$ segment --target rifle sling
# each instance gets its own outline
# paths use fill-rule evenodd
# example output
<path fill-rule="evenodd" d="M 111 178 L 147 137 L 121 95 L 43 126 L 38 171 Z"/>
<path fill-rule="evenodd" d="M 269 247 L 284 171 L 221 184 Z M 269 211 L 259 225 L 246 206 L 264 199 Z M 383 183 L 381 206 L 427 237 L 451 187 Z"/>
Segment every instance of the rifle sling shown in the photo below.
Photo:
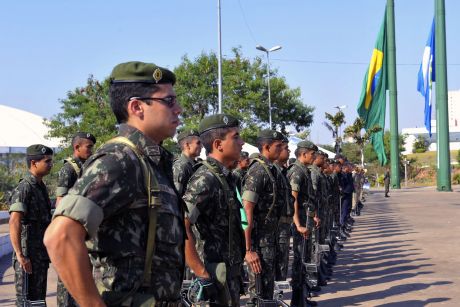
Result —
<path fill-rule="evenodd" d="M 255 161 L 259 162 L 269 177 L 270 180 L 272 184 L 273 194 L 273 198 L 272 203 L 267 214 L 265 218 L 265 223 L 268 223 L 270 217 L 274 209 L 276 204 L 276 200 L 277 190 L 276 181 L 266 162 L 259 158 L 254 158 Z"/>

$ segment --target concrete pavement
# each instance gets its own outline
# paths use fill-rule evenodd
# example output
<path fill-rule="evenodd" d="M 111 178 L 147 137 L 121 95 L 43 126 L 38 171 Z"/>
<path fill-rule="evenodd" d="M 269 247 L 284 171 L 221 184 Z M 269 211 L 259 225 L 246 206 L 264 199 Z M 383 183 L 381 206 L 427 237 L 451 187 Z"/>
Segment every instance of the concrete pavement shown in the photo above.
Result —
<path fill-rule="evenodd" d="M 387 307 L 406 306 L 460 306 L 460 256 L 460 213 L 460 186 L 454 186 L 454 192 L 437 193 L 434 188 L 416 188 L 391 191 L 390 198 L 384 198 L 383 191 L 375 190 L 369 195 L 361 216 L 357 217 L 354 229 L 344 248 L 339 254 L 332 279 L 315 300 L 321 307 L 338 306 L 383 306 Z M 0 258 L 0 306 L 10 306 L 14 304 L 14 276 L 11 266 L 11 256 Z M 49 272 L 48 293 L 47 301 L 49 306 L 56 306 L 56 276 L 52 267 Z"/>

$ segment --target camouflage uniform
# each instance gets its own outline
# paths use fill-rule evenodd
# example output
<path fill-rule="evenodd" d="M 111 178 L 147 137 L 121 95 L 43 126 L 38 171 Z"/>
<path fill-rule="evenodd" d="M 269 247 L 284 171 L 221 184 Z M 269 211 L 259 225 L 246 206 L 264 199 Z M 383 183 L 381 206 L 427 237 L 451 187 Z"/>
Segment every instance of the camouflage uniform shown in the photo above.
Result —
<path fill-rule="evenodd" d="M 300 225 L 305 227 L 305 224 L 310 231 L 310 235 L 307 241 L 303 245 L 303 237 L 298 231 L 294 231 L 293 240 L 294 259 L 292 266 L 292 279 L 291 283 L 294 290 L 300 290 L 303 286 L 303 280 L 302 271 L 303 273 L 302 261 L 311 262 L 310 258 L 312 247 L 311 232 L 313 228 L 313 222 L 314 212 L 316 209 L 313 189 L 310 172 L 307 167 L 297 160 L 296 162 L 289 167 L 287 176 L 289 180 L 292 190 L 298 192 L 298 212 Z M 308 208 L 310 212 L 310 224 L 307 226 L 307 212 Z M 301 259 L 304 252 L 305 258 Z M 304 250 L 302 253 L 302 246 Z"/>
<path fill-rule="evenodd" d="M 180 196 L 183 196 L 186 190 L 188 182 L 190 178 L 194 172 L 193 167 L 195 163 L 194 159 L 189 158 L 182 153 L 174 162 L 173 167 L 173 172 L 174 184 Z"/>
<path fill-rule="evenodd" d="M 251 235 L 251 250 L 256 251 L 261 261 L 262 271 L 261 275 L 262 287 L 262 299 L 273 299 L 275 272 L 275 262 L 277 246 L 277 237 L 276 237 L 279 219 L 282 213 L 282 209 L 285 205 L 285 198 L 282 197 L 283 194 L 275 195 L 272 182 L 269 176 L 260 162 L 254 160 L 251 164 L 244 180 L 243 187 L 243 200 L 255 203 L 253 214 L 253 227 Z M 279 185 L 282 181 L 279 176 L 273 163 L 264 157 L 260 156 L 274 177 L 278 192 L 283 193 Z M 251 297 L 255 297 L 255 275 L 250 271 L 249 278 L 250 276 L 249 290 Z M 268 213 L 275 197 L 275 208 L 269 215 Z"/>
<path fill-rule="evenodd" d="M 289 256 L 289 250 L 291 233 L 292 217 L 294 213 L 292 192 L 291 187 L 287 178 L 287 169 L 275 163 L 275 166 L 279 174 L 280 182 L 283 188 L 279 193 L 281 198 L 284 198 L 286 203 L 282 211 L 278 227 L 278 246 L 276 260 L 275 280 L 280 281 L 284 281 L 287 279 Z"/>
<path fill-rule="evenodd" d="M 325 205 L 325 179 L 319 167 L 313 164 L 308 166 L 311 174 L 312 184 L 313 189 L 316 196 L 316 200 L 318 212 L 318 215 L 322 222 L 321 222 L 319 234 L 319 238 L 315 238 L 315 233 L 313 236 L 315 240 L 319 240 L 320 244 L 324 242 L 324 226 L 326 206 Z"/>
<path fill-rule="evenodd" d="M 240 293 L 245 293 L 242 286 L 241 271 L 245 253 L 245 245 L 244 234 L 241 225 L 241 221 L 240 210 L 241 206 L 237 199 L 235 189 L 236 188 L 231 172 L 218 161 L 208 156 L 207 161 L 221 178 L 227 182 L 230 189 L 229 195 L 225 195 L 225 191 L 217 177 L 210 171 L 206 165 L 199 164 L 198 168 L 191 178 L 184 196 L 184 200 L 187 206 L 189 220 L 198 230 L 200 238 L 204 244 L 204 263 L 207 268 L 211 264 L 225 262 L 227 269 L 227 283 L 231 298 L 231 306 L 239 306 Z M 220 304 L 228 306 L 228 301 L 221 301 Z M 229 231 L 231 231 L 231 242 L 229 242 L 230 238 Z M 225 292 L 221 288 L 220 293 Z M 229 224 L 230 215 L 232 217 Z"/>
<path fill-rule="evenodd" d="M 56 211 L 55 216 L 66 216 L 82 224 L 89 236 L 87 244 L 93 269 L 93 275 L 97 288 L 104 298 L 113 293 L 128 292 L 137 287 L 143 279 L 149 220 L 147 204 L 147 194 L 142 167 L 134 151 L 127 145 L 120 143 L 110 143 L 103 146 L 87 160 L 82 176 L 61 202 Z M 159 198 L 162 206 L 158 210 L 155 243 L 155 251 L 152 263 L 152 273 L 150 286 L 138 288 L 139 292 L 153 295 L 157 302 L 175 302 L 179 301 L 185 261 L 184 250 L 185 234 L 182 203 L 174 187 L 172 176 L 172 155 L 160 146 L 154 143 L 138 130 L 126 124 L 120 124 L 119 135 L 126 137 L 143 153 L 159 184 Z"/>
<path fill-rule="evenodd" d="M 73 186 L 81 174 L 83 163 L 78 157 L 73 157 L 68 159 L 64 160 L 64 165 L 60 170 L 58 174 L 58 182 L 56 192 L 56 197 L 62 197 L 66 195 L 71 187 Z M 62 307 L 67 306 L 69 307 L 78 305 L 70 294 L 65 287 L 63 283 L 58 276 L 56 297 L 57 299 L 57 305 Z M 78 173 L 71 163 L 75 163 L 78 168 L 79 168 L 80 172 Z"/>
<path fill-rule="evenodd" d="M 49 264 L 49 258 L 43 242 L 44 233 L 51 220 L 51 204 L 46 186 L 43 182 L 39 182 L 29 171 L 20 182 L 13 192 L 10 200 L 10 204 L 9 212 L 21 212 L 24 214 L 21 223 L 21 245 L 23 254 L 30 259 L 32 266 L 32 274 L 24 274 L 23 270 L 20 266 L 15 253 L 13 253 L 13 265 L 15 272 L 16 302 L 16 306 L 24 306 L 25 293 L 28 300 L 44 300 L 46 296 L 47 282 L 47 276 Z M 24 285 L 24 278 L 28 278 L 28 289 L 23 289 Z"/>
<path fill-rule="evenodd" d="M 236 185 L 240 192 L 241 193 L 243 186 L 243 184 L 244 178 L 247 172 L 247 170 L 244 170 L 240 168 L 236 168 L 232 173 L 233 173 L 233 177 Z"/>

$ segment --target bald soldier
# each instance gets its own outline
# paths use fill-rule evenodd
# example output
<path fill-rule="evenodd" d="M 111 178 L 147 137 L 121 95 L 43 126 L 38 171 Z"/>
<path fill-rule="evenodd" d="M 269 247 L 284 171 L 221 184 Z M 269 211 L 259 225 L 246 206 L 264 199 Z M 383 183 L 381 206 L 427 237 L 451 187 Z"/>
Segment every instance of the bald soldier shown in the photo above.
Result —
<path fill-rule="evenodd" d="M 52 166 L 52 158 L 53 152 L 51 148 L 40 144 L 28 146 L 26 153 L 26 159 L 28 171 L 14 190 L 10 199 L 9 214 L 10 212 L 9 229 L 13 251 L 13 267 L 15 272 L 16 306 L 28 306 L 28 301 L 46 300 L 47 276 L 49 264 L 49 258 L 43 242 L 44 233 L 51 220 L 51 204 L 46 186 L 42 178 L 49 174 Z"/>
<path fill-rule="evenodd" d="M 175 75 L 170 71 L 154 64 L 139 62 L 128 62 L 116 65 L 110 76 L 109 98 L 111 107 L 119 125 L 119 135 L 102 146 L 87 161 L 82 175 L 57 208 L 52 221 L 46 232 L 44 241 L 57 272 L 79 306 L 129 306 L 141 303 L 162 306 L 181 306 L 180 293 L 185 263 L 184 249 L 185 241 L 183 206 L 173 183 L 172 168 L 172 155 L 161 146 L 162 141 L 174 135 L 180 122 L 178 117 L 181 112 L 174 89 Z M 88 251 L 93 269 L 93 275 L 88 260 Z"/>

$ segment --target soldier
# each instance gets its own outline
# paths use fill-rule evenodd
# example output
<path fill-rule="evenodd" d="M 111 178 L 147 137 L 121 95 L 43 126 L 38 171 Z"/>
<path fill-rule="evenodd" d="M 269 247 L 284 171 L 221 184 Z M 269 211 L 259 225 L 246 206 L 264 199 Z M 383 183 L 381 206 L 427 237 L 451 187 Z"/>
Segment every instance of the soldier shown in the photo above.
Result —
<path fill-rule="evenodd" d="M 198 132 L 194 130 L 186 130 L 179 133 L 177 139 L 178 143 L 181 149 L 181 155 L 174 161 L 173 168 L 174 182 L 175 186 L 181 197 L 183 196 L 186 190 L 187 184 L 191 176 L 194 172 L 193 167 L 195 164 L 195 158 L 199 156 L 201 152 L 202 147 Z"/>
<path fill-rule="evenodd" d="M 81 175 L 83 163 L 92 155 L 94 146 L 96 142 L 96 138 L 91 133 L 83 132 L 79 132 L 74 135 L 71 142 L 73 150 L 73 154 L 72 157 L 66 158 L 63 165 L 58 174 L 58 182 L 56 192 L 56 205 L 57 207 L 62 198 L 74 184 Z"/>
<path fill-rule="evenodd" d="M 28 146 L 26 153 L 26 160 L 28 168 L 28 172 L 21 180 L 11 195 L 9 211 L 10 215 L 9 226 L 10 237 L 13 248 L 13 267 L 15 271 L 16 306 L 26 306 L 26 300 L 45 300 L 46 295 L 49 260 L 43 241 L 45 231 L 51 220 L 51 204 L 47 189 L 42 179 L 51 172 L 53 149 L 40 144 Z"/>
<path fill-rule="evenodd" d="M 96 138 L 91 133 L 83 132 L 77 132 L 72 139 L 73 156 L 64 160 L 64 164 L 58 174 L 58 182 L 56 192 L 56 206 L 58 206 L 61 200 L 68 192 L 68 191 L 74 184 L 81 175 L 83 163 L 92 155 L 94 146 L 96 142 Z M 75 301 L 65 288 L 60 278 L 58 278 L 57 285 L 57 290 L 56 297 L 58 306 L 77 306 Z"/>
<path fill-rule="evenodd" d="M 251 306 L 255 304 L 254 298 L 259 297 L 265 299 L 272 299 L 274 291 L 275 268 L 276 242 L 277 227 L 282 210 L 285 205 L 285 200 L 276 193 L 283 188 L 278 185 L 283 181 L 277 178 L 278 174 L 273 162 L 278 159 L 282 149 L 283 143 L 283 135 L 279 132 L 267 129 L 259 132 L 257 140 L 257 146 L 260 152 L 260 156 L 254 158 L 245 177 L 243 185 L 243 193 L 242 198 L 248 222 L 248 226 L 245 230 L 246 248 L 246 254 L 245 259 L 250 268 L 249 276 L 250 280 L 249 285 L 249 290 L 251 298 L 247 305 Z M 256 293 L 256 278 L 261 280 L 261 286 L 258 293 Z"/>
<path fill-rule="evenodd" d="M 141 301 L 147 304 L 165 306 L 179 306 L 185 259 L 184 253 L 185 237 L 183 206 L 173 184 L 172 171 L 172 155 L 159 145 L 165 139 L 173 136 L 180 122 L 178 117 L 181 111 L 174 92 L 175 75 L 171 71 L 152 64 L 140 62 L 128 62 L 117 65 L 111 73 L 109 94 L 111 107 L 119 124 L 119 135 L 101 147 L 85 164 L 83 173 L 74 186 L 62 200 L 45 235 L 45 243 L 54 266 L 65 285 L 80 306 L 117 306 L 136 305 Z M 93 268 L 93 277 L 88 262 L 88 251 Z"/>
<path fill-rule="evenodd" d="M 311 262 L 310 252 L 312 248 L 311 234 L 314 227 L 319 225 L 319 221 L 316 216 L 317 206 L 312 184 L 310 171 L 306 167 L 314 162 L 315 155 L 318 150 L 317 146 L 309 141 L 302 141 L 297 144 L 297 148 L 295 152 L 297 159 L 295 163 L 290 165 L 287 176 L 289 180 L 292 191 L 292 195 L 294 198 L 294 213 L 293 220 L 295 228 L 293 235 L 293 244 L 294 258 L 292 266 L 292 279 L 291 283 L 293 288 L 291 306 L 303 306 L 306 294 L 302 290 L 308 285 L 304 285 L 306 273 L 301 262 Z M 308 305 L 315 305 L 315 302 L 309 301 Z M 307 213 L 308 215 L 309 224 L 307 224 Z M 301 258 L 304 254 L 304 259 Z"/>
<path fill-rule="evenodd" d="M 217 114 L 205 118 L 201 121 L 199 129 L 201 141 L 206 150 L 207 159 L 197 165 L 197 169 L 190 179 L 184 198 L 188 211 L 185 222 L 188 238 L 186 242 L 186 262 L 198 277 L 199 281 L 208 287 L 207 298 L 212 301 L 211 306 L 239 306 L 240 294 L 245 293 L 242 286 L 241 271 L 245 252 L 244 235 L 241 225 L 240 209 L 242 205 L 237 201 L 236 187 L 231 171 L 235 161 L 239 159 L 243 142 L 239 134 L 239 123 L 237 119 L 229 115 Z M 203 255 L 204 261 L 201 261 L 195 248 L 194 238 L 191 232 L 191 225 L 195 225 L 204 244 Z M 211 286 L 213 290 L 209 291 Z"/>
<path fill-rule="evenodd" d="M 249 154 L 249 153 L 245 151 L 241 151 L 240 156 L 238 160 L 236 168 L 233 171 L 233 175 L 239 190 L 241 192 L 243 179 L 245 176 L 250 163 Z"/>
<path fill-rule="evenodd" d="M 341 189 L 342 195 L 341 197 L 342 209 L 340 221 L 343 233 L 345 234 L 351 230 L 351 226 L 347 223 L 354 220 L 350 216 L 351 209 L 352 195 L 354 189 L 352 176 L 351 171 L 352 167 L 351 164 L 347 162 L 343 164 L 341 179 Z"/>
<path fill-rule="evenodd" d="M 385 197 L 391 197 L 387 194 L 389 194 L 390 180 L 390 170 L 391 169 L 387 168 L 384 177 L 385 194 Z"/>
<path fill-rule="evenodd" d="M 282 150 L 279 157 L 274 164 L 279 173 L 279 178 L 283 181 L 282 185 L 286 188 L 281 191 L 279 197 L 285 198 L 286 203 L 281 215 L 278 227 L 278 245 L 276 261 L 275 281 L 284 281 L 287 279 L 289 256 L 289 250 L 291 233 L 292 217 L 294 212 L 293 205 L 293 199 L 291 193 L 291 188 L 287 177 L 287 169 L 286 164 L 289 158 L 290 151 L 288 145 L 288 139 L 284 136 Z"/>

